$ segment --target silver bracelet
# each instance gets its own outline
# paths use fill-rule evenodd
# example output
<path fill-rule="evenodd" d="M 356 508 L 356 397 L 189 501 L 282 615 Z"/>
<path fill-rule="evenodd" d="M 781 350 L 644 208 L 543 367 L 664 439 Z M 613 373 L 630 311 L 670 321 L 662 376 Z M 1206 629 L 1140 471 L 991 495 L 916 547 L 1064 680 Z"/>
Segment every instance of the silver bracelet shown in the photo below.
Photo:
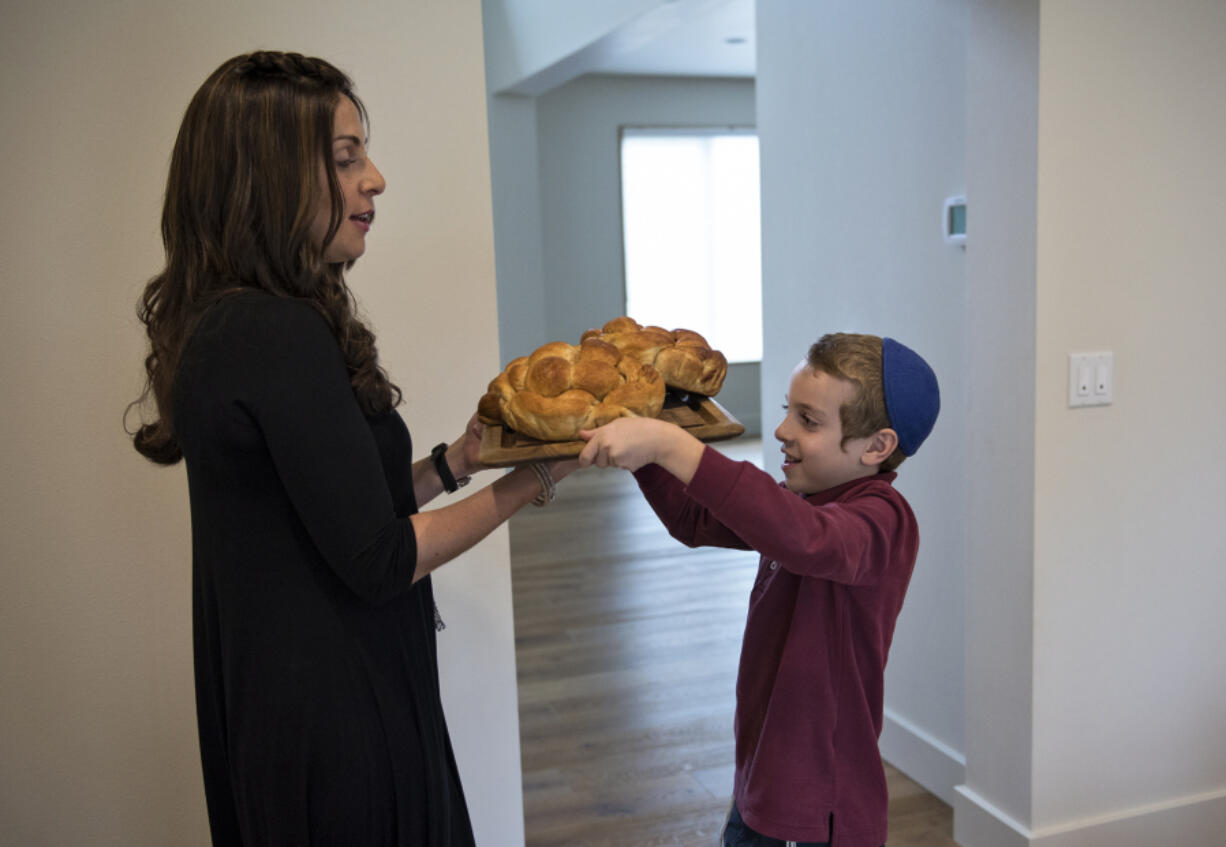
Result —
<path fill-rule="evenodd" d="M 542 489 L 532 501 L 533 506 L 544 507 L 553 501 L 556 495 L 556 486 L 548 466 L 543 463 L 533 463 L 530 467 L 536 474 L 540 482 Z"/>

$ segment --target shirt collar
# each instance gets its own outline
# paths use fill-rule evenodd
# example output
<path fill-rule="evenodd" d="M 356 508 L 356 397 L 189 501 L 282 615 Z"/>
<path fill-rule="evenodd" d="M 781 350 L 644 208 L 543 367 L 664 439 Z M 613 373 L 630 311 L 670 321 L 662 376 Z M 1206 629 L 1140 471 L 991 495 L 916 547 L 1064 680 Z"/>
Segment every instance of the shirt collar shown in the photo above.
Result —
<path fill-rule="evenodd" d="M 880 472 L 870 476 L 855 479 L 827 489 L 804 496 L 807 501 L 815 505 L 821 505 L 839 500 L 852 491 L 867 484 L 875 482 L 883 482 L 891 485 L 897 476 L 897 471 Z"/>

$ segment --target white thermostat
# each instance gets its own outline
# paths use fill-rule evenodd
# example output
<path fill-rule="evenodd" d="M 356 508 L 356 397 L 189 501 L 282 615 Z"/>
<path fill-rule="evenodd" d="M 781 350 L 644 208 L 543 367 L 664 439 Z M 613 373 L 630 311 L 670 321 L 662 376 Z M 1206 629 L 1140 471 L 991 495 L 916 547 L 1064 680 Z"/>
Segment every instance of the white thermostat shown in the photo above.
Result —
<path fill-rule="evenodd" d="M 946 198 L 944 203 L 942 227 L 945 243 L 966 247 L 966 195 L 957 195 Z"/>

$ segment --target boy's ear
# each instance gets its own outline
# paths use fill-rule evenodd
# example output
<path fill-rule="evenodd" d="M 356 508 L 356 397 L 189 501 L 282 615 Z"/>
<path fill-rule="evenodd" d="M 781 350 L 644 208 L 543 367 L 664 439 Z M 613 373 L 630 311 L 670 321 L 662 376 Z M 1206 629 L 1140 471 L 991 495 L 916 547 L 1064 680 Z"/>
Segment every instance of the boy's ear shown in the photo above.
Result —
<path fill-rule="evenodd" d="M 860 460 L 867 465 L 881 465 L 894 451 L 898 445 L 898 436 L 895 430 L 891 428 L 883 428 L 874 433 L 870 438 Z"/>

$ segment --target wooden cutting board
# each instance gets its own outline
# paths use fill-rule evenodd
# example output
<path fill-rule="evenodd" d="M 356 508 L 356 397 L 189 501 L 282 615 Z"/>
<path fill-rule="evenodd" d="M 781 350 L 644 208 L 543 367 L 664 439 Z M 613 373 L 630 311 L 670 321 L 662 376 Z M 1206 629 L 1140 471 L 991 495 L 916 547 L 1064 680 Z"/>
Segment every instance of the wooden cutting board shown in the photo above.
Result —
<path fill-rule="evenodd" d="M 489 467 L 506 467 L 535 462 L 569 458 L 579 455 L 586 443 L 580 440 L 563 442 L 544 442 L 528 437 L 499 425 L 485 427 L 479 455 L 482 462 Z M 677 424 L 700 440 L 710 442 L 734 438 L 744 433 L 745 427 L 712 398 L 699 396 L 679 397 L 669 394 L 658 418 Z"/>

